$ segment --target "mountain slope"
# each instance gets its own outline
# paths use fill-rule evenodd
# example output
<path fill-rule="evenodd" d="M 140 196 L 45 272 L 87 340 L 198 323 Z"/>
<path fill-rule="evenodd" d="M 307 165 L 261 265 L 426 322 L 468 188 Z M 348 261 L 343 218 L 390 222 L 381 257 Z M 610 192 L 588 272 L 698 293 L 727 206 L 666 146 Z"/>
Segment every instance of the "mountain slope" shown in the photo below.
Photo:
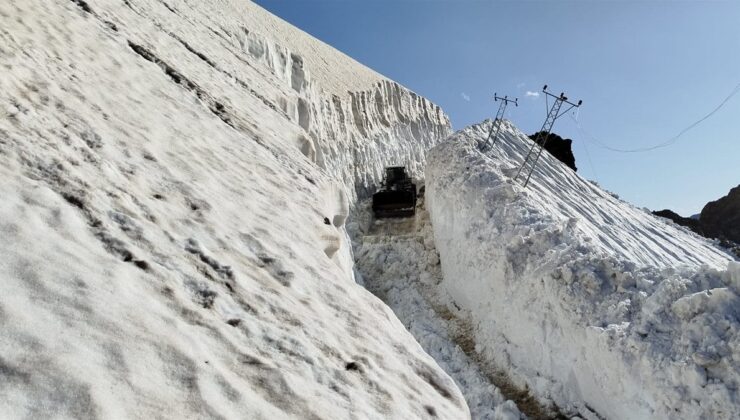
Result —
<path fill-rule="evenodd" d="M 740 414 L 737 390 L 740 385 L 740 265 L 711 242 L 621 201 L 578 176 L 545 152 L 526 189 L 513 179 L 532 141 L 510 124 L 504 124 L 503 136 L 489 155 L 482 155 L 475 146 L 486 138 L 491 122 L 463 129 L 430 151 L 426 172 L 427 201 L 444 275 L 440 294 L 450 293 L 453 303 L 472 318 L 477 351 L 533 391 L 540 399 L 553 401 L 564 410 L 590 418 L 737 418 Z"/>
<path fill-rule="evenodd" d="M 714 201 L 707 203 L 701 212 L 699 220 L 708 237 L 725 239 L 740 243 L 740 185 L 731 189 L 726 196 L 720 198 Z"/>
<path fill-rule="evenodd" d="M 53 1 L 0 2 L 0 180 L 0 277 L 3 283 L 0 306 L 0 412 L 4 418 L 356 418 L 469 417 L 468 408 L 452 380 L 424 352 L 387 307 L 353 281 L 344 223 L 356 190 L 370 188 L 376 177 L 373 167 L 395 162 L 421 167 L 425 149 L 449 131 L 447 119 L 436 106 L 314 40 L 310 51 L 292 51 L 253 29 L 269 23 L 285 29 L 286 24 L 244 1 L 75 0 Z M 314 83 L 307 53 L 366 77 L 335 82 L 322 76 Z M 368 173 L 358 169 L 371 160 Z"/>

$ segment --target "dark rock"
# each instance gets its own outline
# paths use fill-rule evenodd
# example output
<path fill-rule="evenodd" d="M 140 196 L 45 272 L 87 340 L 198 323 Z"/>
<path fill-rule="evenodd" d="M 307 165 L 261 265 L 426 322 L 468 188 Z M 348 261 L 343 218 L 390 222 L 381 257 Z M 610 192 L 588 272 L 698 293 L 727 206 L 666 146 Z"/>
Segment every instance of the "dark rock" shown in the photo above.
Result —
<path fill-rule="evenodd" d="M 734 188 L 725 196 L 715 201 L 707 203 L 700 213 L 700 222 L 703 230 L 707 237 L 716 238 L 722 240 L 728 240 L 736 243 L 740 243 L 740 185 Z"/>
<path fill-rule="evenodd" d="M 346 363 L 345 368 L 346 370 L 353 371 L 361 371 L 359 364 L 353 361 L 354 362 L 350 362 Z"/>
<path fill-rule="evenodd" d="M 734 255 L 739 261 L 740 259 L 740 244 L 724 239 L 720 241 L 720 246 L 726 249 L 729 253 Z"/>
<path fill-rule="evenodd" d="M 654 215 L 669 219 L 675 223 L 688 228 L 694 232 L 703 236 L 703 232 L 699 220 L 683 217 L 672 211 L 667 209 L 664 210 L 656 211 L 652 212 Z"/>
<path fill-rule="evenodd" d="M 574 155 L 572 151 L 572 139 L 564 139 L 556 134 L 550 133 L 545 138 L 540 140 L 540 142 L 544 142 L 544 147 L 550 154 L 575 171 L 577 171 Z M 536 141 L 540 131 L 529 136 L 534 141 Z"/>
<path fill-rule="evenodd" d="M 695 232 L 710 239 L 718 239 L 718 245 L 724 248 L 730 253 L 740 258 L 740 185 L 730 190 L 728 195 L 705 205 L 701 213 L 687 218 L 681 216 L 670 210 L 653 211 L 655 215 L 669 219 L 680 225 L 685 226 Z"/>

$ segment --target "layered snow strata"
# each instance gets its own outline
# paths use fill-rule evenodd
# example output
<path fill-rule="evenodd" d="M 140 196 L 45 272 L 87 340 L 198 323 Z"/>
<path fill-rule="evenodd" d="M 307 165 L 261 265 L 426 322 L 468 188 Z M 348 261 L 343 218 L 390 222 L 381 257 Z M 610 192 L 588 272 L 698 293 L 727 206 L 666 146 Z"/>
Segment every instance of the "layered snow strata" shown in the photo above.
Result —
<path fill-rule="evenodd" d="M 619 200 L 585 180 L 545 152 L 526 190 L 513 178 L 532 142 L 512 125 L 504 124 L 503 135 L 489 155 L 482 155 L 475 145 L 489 134 L 490 121 L 461 130 L 430 152 L 426 171 L 427 199 L 444 274 L 443 289 L 475 319 L 476 351 L 503 368 L 542 399 L 549 399 L 565 410 L 590 417 L 615 418 L 738 418 L 740 414 L 740 335 L 738 278 L 740 265 L 708 241 Z"/>
<path fill-rule="evenodd" d="M 381 183 L 385 166 L 404 165 L 417 177 L 423 176 L 424 152 L 451 133 L 449 119 L 437 105 L 377 73 L 355 62 L 345 55 L 311 37 L 294 27 L 274 18 L 251 1 L 231 3 L 235 11 L 245 17 L 243 22 L 219 23 L 219 29 L 227 42 L 247 55 L 250 61 L 281 80 L 286 90 L 269 99 L 277 104 L 306 131 L 299 141 L 300 145 L 316 163 L 342 181 L 349 191 L 352 202 L 369 194 Z"/>
<path fill-rule="evenodd" d="M 384 303 L 353 282 L 344 226 L 352 196 L 345 185 L 309 159 L 311 148 L 298 141 L 308 135 L 286 103 L 297 97 L 294 89 L 242 49 L 231 31 L 249 24 L 242 1 L 86 0 L 60 1 L 26 0 L 0 3 L 0 280 L 0 411 L 2 418 L 421 418 L 469 418 L 468 408 L 453 381 L 429 358 Z M 345 57 L 334 60 L 359 72 L 363 67 Z"/>

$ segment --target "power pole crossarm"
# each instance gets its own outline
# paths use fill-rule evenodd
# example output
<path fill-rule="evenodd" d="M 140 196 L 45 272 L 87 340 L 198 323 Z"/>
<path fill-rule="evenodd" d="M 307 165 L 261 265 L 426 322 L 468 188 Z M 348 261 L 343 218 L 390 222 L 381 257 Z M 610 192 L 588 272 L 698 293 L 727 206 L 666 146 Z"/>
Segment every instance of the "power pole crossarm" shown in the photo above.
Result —
<path fill-rule="evenodd" d="M 557 119 L 575 107 L 581 107 L 582 101 L 575 103 L 570 102 L 563 92 L 558 96 L 547 91 L 547 84 L 543 88 L 543 93 L 545 93 L 545 98 L 551 97 L 555 99 L 551 107 L 549 107 L 548 114 L 544 123 L 527 154 L 514 179 L 515 181 L 529 164 L 529 168 L 524 185 L 526 187 L 541 155 L 550 133 L 554 124 Z M 563 104 L 567 104 L 571 106 L 561 112 Z"/>
<path fill-rule="evenodd" d="M 516 106 L 518 106 L 518 98 L 509 99 L 508 96 L 500 97 L 495 92 L 494 97 L 494 101 L 501 101 L 495 118 L 492 124 L 486 139 L 480 146 L 480 150 L 484 152 L 490 147 L 493 147 L 496 143 L 507 105 L 512 102 Z M 493 142 L 489 145 L 490 138 L 493 138 Z"/>

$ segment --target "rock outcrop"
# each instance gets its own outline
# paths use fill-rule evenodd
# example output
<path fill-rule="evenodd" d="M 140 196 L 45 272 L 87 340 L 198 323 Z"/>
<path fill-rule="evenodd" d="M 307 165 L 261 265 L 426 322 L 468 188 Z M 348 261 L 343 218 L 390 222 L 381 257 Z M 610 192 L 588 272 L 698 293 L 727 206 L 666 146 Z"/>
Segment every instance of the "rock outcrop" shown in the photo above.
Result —
<path fill-rule="evenodd" d="M 700 222 L 703 230 L 708 237 L 730 240 L 736 243 L 740 243 L 740 185 L 731 189 L 727 195 L 715 201 L 707 203 L 700 213 Z"/>
<path fill-rule="evenodd" d="M 683 217 L 668 209 L 652 212 L 654 215 L 672 220 L 675 223 L 688 228 L 694 232 L 707 238 L 719 240 L 720 245 L 740 259 L 740 186 L 734 188 L 725 196 L 717 200 L 707 203 L 699 215 L 694 215 L 688 218 Z"/>
<path fill-rule="evenodd" d="M 575 171 L 577 171 L 574 155 L 572 151 L 572 139 L 565 139 L 554 133 L 550 133 L 544 138 L 544 147 L 550 154 Z M 537 141 L 540 131 L 529 136 L 533 141 Z"/>
<path fill-rule="evenodd" d="M 672 220 L 675 223 L 688 228 L 694 232 L 698 234 L 703 235 L 703 230 L 702 232 L 700 221 L 696 219 L 683 217 L 676 213 L 668 209 L 657 211 L 652 212 L 654 215 Z"/>

